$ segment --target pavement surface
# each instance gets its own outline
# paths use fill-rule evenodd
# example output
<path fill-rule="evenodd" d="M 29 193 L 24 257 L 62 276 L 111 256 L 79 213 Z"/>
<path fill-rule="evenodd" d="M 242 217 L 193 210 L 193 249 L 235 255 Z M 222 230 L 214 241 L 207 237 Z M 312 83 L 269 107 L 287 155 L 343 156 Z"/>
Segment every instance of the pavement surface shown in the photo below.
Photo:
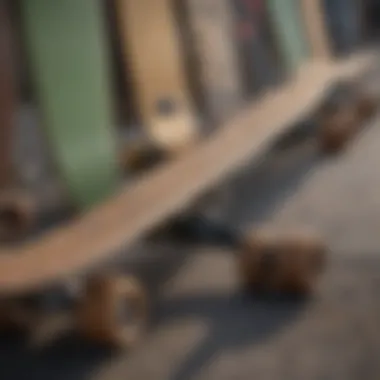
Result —
<path fill-rule="evenodd" d="M 82 380 L 187 380 L 202 379 L 319 380 L 380 379 L 380 233 L 380 149 L 380 116 L 377 116 L 341 155 L 329 159 L 320 155 L 312 138 L 284 147 L 268 155 L 262 162 L 247 166 L 231 182 L 229 203 L 219 205 L 229 223 L 243 229 L 264 223 L 279 225 L 307 225 L 317 228 L 326 238 L 331 249 L 328 267 L 311 298 L 303 302 L 288 299 L 264 300 L 248 298 L 240 291 L 233 253 L 218 248 L 172 243 L 155 238 L 133 247 L 137 259 L 131 268 L 144 279 L 152 296 L 152 326 L 140 345 L 130 352 L 113 352 L 84 343 L 70 330 L 37 348 L 29 347 L 22 338 L 4 337 L 0 342 L 0 379 Z"/>

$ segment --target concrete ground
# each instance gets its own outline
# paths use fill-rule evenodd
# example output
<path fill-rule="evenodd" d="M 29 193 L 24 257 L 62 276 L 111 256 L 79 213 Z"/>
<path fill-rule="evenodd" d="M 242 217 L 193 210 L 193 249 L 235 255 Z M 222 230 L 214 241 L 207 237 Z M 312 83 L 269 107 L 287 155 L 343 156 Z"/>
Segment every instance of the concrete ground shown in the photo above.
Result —
<path fill-rule="evenodd" d="M 380 117 L 377 117 L 341 156 L 327 159 L 318 154 L 313 139 L 274 152 L 258 165 L 246 167 L 232 182 L 232 200 L 224 212 L 231 224 L 243 228 L 266 222 L 276 224 L 312 225 L 324 234 L 331 248 L 329 265 L 312 298 L 303 303 L 290 300 L 254 300 L 243 295 L 239 288 L 232 254 L 221 249 L 164 243 L 156 239 L 140 244 L 135 250 L 139 257 L 134 269 L 147 281 L 152 295 L 152 327 L 143 342 L 131 352 L 120 353 L 107 351 L 84 343 L 70 331 L 38 349 L 29 348 L 21 339 L 3 338 L 0 344 L 0 379 L 108 380 L 190 380 L 199 379 L 321 380 L 378 379 L 380 375 L 380 227 L 380 145 Z"/>

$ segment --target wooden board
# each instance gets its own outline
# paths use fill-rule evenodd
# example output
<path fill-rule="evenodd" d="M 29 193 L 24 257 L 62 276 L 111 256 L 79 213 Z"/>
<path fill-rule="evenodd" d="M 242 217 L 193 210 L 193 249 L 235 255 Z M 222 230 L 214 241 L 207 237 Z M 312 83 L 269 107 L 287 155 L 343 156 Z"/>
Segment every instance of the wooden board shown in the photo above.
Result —
<path fill-rule="evenodd" d="M 54 2 L 47 0 L 22 0 L 21 5 L 29 56 L 32 67 L 31 73 L 38 96 L 51 153 L 64 183 L 74 204 L 82 209 L 93 205 L 112 193 L 118 185 L 120 176 L 117 163 L 116 140 L 113 131 L 109 83 L 101 0 L 69 0 Z"/>
<path fill-rule="evenodd" d="M 214 138 L 203 142 L 197 147 L 177 159 L 143 177 L 132 185 L 128 185 L 118 194 L 79 218 L 46 234 L 43 238 L 15 248 L 1 248 L 0 253 L 0 293 L 13 295 L 40 288 L 45 285 L 62 280 L 69 275 L 90 269 L 92 265 L 99 264 L 125 245 L 133 243 L 145 233 L 167 218 L 180 211 L 211 187 L 216 185 L 227 176 L 250 160 L 261 157 L 278 136 L 308 115 L 322 100 L 333 80 L 350 79 L 369 69 L 374 60 L 373 55 L 363 55 L 339 64 L 315 63 L 303 68 L 295 81 L 286 85 L 259 101 L 255 102 L 221 129 Z"/>
<path fill-rule="evenodd" d="M 282 59 L 280 47 L 275 35 L 268 10 L 267 2 L 263 0 L 233 0 L 237 20 L 236 31 L 241 60 L 244 76 L 244 81 L 249 95 L 256 95 L 267 90 L 271 87 L 279 84 L 286 76 L 286 69 L 285 61 Z"/>
<path fill-rule="evenodd" d="M 301 9 L 305 27 L 312 56 L 315 58 L 324 58 L 328 59 L 331 58 L 332 54 L 330 43 L 327 30 L 327 26 L 324 14 L 322 0 L 300 0 Z"/>
<path fill-rule="evenodd" d="M 283 56 L 287 63 L 288 68 L 290 72 L 295 72 L 303 61 L 307 58 L 309 52 L 305 36 L 305 32 L 299 4 L 297 0 L 268 0 L 267 3 L 271 14 L 272 24 L 274 28 L 281 47 Z"/>
<path fill-rule="evenodd" d="M 188 29 L 187 33 L 191 36 L 189 45 L 199 77 L 201 96 L 205 106 L 206 114 L 212 123 L 219 123 L 234 114 L 240 107 L 243 95 L 241 78 L 238 65 L 237 52 L 234 41 L 234 23 L 233 10 L 229 0 L 184 0 L 183 14 L 185 12 Z"/>
<path fill-rule="evenodd" d="M 14 68 L 15 61 L 14 58 L 14 50 L 12 34 L 12 28 L 8 3 L 4 0 L 0 0 L 0 188 L 10 185 L 12 172 L 11 152 L 12 142 L 12 132 L 15 121 L 16 105 L 16 88 Z"/>
<path fill-rule="evenodd" d="M 197 129 L 189 93 L 187 86 L 184 65 L 180 52 L 179 37 L 175 26 L 175 22 L 170 0 L 115 0 L 120 27 L 125 60 L 128 61 L 127 67 L 131 69 L 137 98 L 137 105 L 147 134 L 155 144 L 169 151 L 177 151 L 192 143 L 197 135 Z"/>
<path fill-rule="evenodd" d="M 331 43 L 333 50 L 336 55 L 343 55 L 351 53 L 359 44 L 361 31 L 360 20 L 360 12 L 357 0 L 322 0 L 326 23 Z"/>

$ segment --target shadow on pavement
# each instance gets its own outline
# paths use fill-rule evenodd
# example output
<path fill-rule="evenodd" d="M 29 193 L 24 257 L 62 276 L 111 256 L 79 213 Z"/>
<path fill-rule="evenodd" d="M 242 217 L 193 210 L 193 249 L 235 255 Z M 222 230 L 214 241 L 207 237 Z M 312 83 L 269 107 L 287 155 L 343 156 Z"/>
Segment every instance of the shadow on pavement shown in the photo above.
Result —
<path fill-rule="evenodd" d="M 209 326 L 210 331 L 203 341 L 181 365 L 177 372 L 171 376 L 169 380 L 186 380 L 193 379 L 202 368 L 208 365 L 222 353 L 226 350 L 242 349 L 246 346 L 258 345 L 296 321 L 297 317 L 305 307 L 306 300 L 275 297 L 271 299 L 262 299 L 244 294 L 238 293 L 228 297 L 208 295 L 189 297 L 168 301 L 162 304 L 163 310 L 160 320 L 167 322 L 167 320 L 196 317 Z"/>

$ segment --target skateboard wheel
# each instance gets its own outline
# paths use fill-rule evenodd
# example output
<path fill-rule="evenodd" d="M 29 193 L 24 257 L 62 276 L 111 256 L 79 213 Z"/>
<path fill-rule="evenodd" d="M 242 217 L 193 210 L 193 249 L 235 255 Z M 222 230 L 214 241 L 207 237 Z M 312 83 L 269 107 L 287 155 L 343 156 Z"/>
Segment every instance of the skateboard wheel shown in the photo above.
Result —
<path fill-rule="evenodd" d="M 312 233 L 296 231 L 287 233 L 279 233 L 272 231 L 258 230 L 248 237 L 243 243 L 240 257 L 238 263 L 238 269 L 244 287 L 253 290 L 258 290 L 277 291 L 287 293 L 299 293 L 304 294 L 310 292 L 317 277 L 324 268 L 326 256 L 326 247 L 321 238 Z"/>
<path fill-rule="evenodd" d="M 29 196 L 20 192 L 13 191 L 9 190 L 0 194 L 0 240 L 4 241 L 11 240 L 18 238 L 28 231 L 34 224 L 36 216 L 36 206 L 34 200 Z"/>
<path fill-rule="evenodd" d="M 147 317 L 147 298 L 144 290 L 137 280 L 131 277 L 104 275 L 89 279 L 86 285 L 85 294 L 84 298 L 79 306 L 78 313 L 78 327 L 83 336 L 93 341 L 119 348 L 129 348 L 137 343 L 145 329 Z"/>
<path fill-rule="evenodd" d="M 376 100 L 372 97 L 368 95 L 363 95 L 359 98 L 357 107 L 358 117 L 362 120 L 367 120 L 373 116 L 376 110 Z"/>
<path fill-rule="evenodd" d="M 357 123 L 357 119 L 352 111 L 347 109 L 345 110 L 340 110 L 333 114 L 326 117 L 322 122 L 321 128 L 320 143 L 322 151 L 326 153 L 337 153 L 343 149 L 346 145 L 350 138 L 356 131 Z"/>

